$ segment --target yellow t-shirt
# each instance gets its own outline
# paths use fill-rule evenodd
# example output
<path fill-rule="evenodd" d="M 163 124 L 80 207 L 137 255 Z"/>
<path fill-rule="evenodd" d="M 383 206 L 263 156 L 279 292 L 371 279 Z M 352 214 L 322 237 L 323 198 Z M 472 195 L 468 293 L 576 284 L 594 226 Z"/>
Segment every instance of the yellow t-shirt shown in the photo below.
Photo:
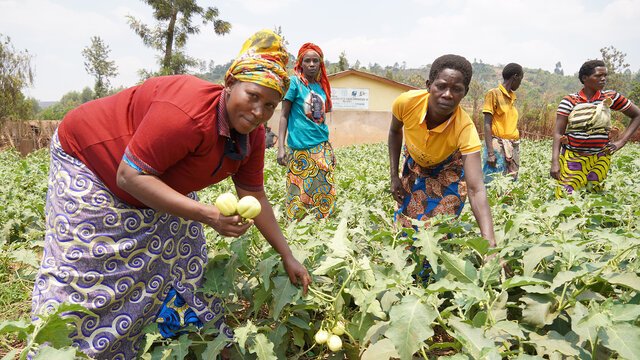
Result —
<path fill-rule="evenodd" d="M 503 139 L 514 140 L 519 140 L 519 132 L 517 127 L 518 117 L 518 112 L 514 104 L 517 97 L 513 91 L 507 91 L 501 83 L 498 88 L 491 89 L 487 92 L 482 110 L 483 113 L 488 113 L 493 116 L 492 125 L 492 135 Z"/>
<path fill-rule="evenodd" d="M 460 150 L 463 155 L 467 155 L 479 151 L 482 146 L 475 126 L 465 111 L 459 106 L 450 119 L 431 130 L 427 129 L 425 118 L 427 111 L 429 94 L 427 90 L 411 90 L 402 94 L 394 101 L 392 109 L 393 115 L 402 122 L 406 146 L 411 157 L 421 166 L 428 167 L 436 165 L 445 160 L 456 151 Z"/>

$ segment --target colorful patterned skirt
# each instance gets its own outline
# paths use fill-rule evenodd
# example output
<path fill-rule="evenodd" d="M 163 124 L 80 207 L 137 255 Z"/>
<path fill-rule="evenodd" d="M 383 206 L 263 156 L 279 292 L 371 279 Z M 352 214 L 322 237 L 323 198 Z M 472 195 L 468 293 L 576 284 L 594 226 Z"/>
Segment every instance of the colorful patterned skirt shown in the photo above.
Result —
<path fill-rule="evenodd" d="M 560 173 L 560 177 L 555 192 L 556 198 L 561 198 L 567 193 L 571 194 L 573 191 L 585 188 L 590 191 L 598 192 L 602 190 L 602 182 L 606 178 L 610 168 L 611 156 L 603 151 L 596 154 L 582 154 L 562 147 L 559 155 Z"/>
<path fill-rule="evenodd" d="M 495 166 L 490 166 L 487 162 L 487 149 L 483 149 L 483 159 L 484 157 L 483 172 L 485 182 L 488 183 L 493 181 L 492 174 L 499 173 L 506 175 L 511 175 L 514 179 L 517 179 L 520 165 L 520 152 L 519 148 L 520 142 L 519 140 L 509 140 L 496 137 L 493 137 L 492 141 L 492 145 L 496 160 Z"/>
<path fill-rule="evenodd" d="M 334 209 L 336 191 L 334 178 L 335 164 L 335 158 L 331 143 L 323 142 L 310 149 L 298 150 L 289 150 L 287 185 L 286 213 L 289 220 L 302 218 L 308 214 L 313 214 L 317 219 L 326 218 L 331 215 Z"/>
<path fill-rule="evenodd" d="M 74 344 L 91 357 L 98 359 L 134 359 L 139 349 L 143 328 L 159 317 L 163 327 L 170 326 L 169 331 L 179 329 L 172 325 L 214 321 L 221 333 L 232 339 L 232 331 L 224 324 L 222 300 L 196 294 L 207 262 L 207 250 L 201 224 L 157 211 L 132 207 L 115 197 L 95 175 L 80 161 L 64 152 L 56 134 L 52 137 L 50 171 L 46 204 L 46 229 L 42 263 L 36 278 L 32 298 L 32 311 L 34 319 L 63 302 L 79 304 L 92 311 L 95 315 L 70 313 L 76 329 L 71 335 Z M 172 301 L 167 301 L 162 312 L 163 304 L 169 295 Z M 174 304 L 175 309 L 167 308 L 166 304 Z M 190 197 L 197 198 L 194 192 Z"/>
<path fill-rule="evenodd" d="M 405 161 L 401 177 L 401 183 L 407 194 L 402 203 L 397 203 L 397 210 L 393 217 L 402 227 L 411 227 L 411 219 L 426 221 L 437 214 L 458 216 L 461 212 L 466 201 L 467 189 L 465 180 L 461 153 L 458 151 L 441 163 L 431 167 L 423 167 L 416 163 L 405 149 Z"/>

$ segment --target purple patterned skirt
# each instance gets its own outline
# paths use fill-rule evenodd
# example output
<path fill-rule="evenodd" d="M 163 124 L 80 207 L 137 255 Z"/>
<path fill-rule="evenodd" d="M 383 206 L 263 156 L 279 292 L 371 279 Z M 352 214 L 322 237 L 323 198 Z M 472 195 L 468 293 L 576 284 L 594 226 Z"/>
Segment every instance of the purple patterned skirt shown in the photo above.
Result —
<path fill-rule="evenodd" d="M 231 329 L 224 325 L 222 300 L 195 294 L 201 283 L 207 259 L 207 250 L 201 223 L 149 209 L 141 209 L 130 206 L 114 196 L 97 176 L 80 161 L 64 152 L 56 134 L 52 137 L 50 171 L 46 204 L 46 230 L 42 263 L 36 279 L 32 299 L 32 311 L 34 318 L 63 302 L 81 304 L 96 315 L 68 314 L 73 318 L 76 330 L 71 335 L 74 344 L 87 354 L 98 359 L 134 359 L 139 349 L 143 328 L 155 320 L 169 291 L 174 289 L 203 323 L 215 320 L 222 334 L 232 338 Z M 196 199 L 197 195 L 193 193 L 189 196 Z"/>

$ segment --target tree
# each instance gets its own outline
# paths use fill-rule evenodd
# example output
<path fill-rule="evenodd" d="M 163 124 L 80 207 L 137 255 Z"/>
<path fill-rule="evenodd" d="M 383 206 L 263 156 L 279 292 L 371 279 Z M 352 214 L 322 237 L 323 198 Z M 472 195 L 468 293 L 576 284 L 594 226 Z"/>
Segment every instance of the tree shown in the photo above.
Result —
<path fill-rule="evenodd" d="M 34 74 L 31 64 L 31 56 L 27 50 L 23 51 L 16 51 L 12 43 L 10 38 L 0 34 L 0 123 L 7 119 L 26 119 L 31 116 L 33 107 L 31 100 L 25 99 L 22 89 L 33 84 Z"/>
<path fill-rule="evenodd" d="M 624 94 L 630 92 L 631 82 L 631 75 L 626 73 L 630 66 L 626 61 L 626 54 L 618 50 L 613 46 L 610 46 L 599 49 L 608 72 L 607 81 L 607 88 L 612 89 Z"/>
<path fill-rule="evenodd" d="M 49 120 L 61 120 L 66 114 L 66 113 L 84 103 L 92 100 L 96 97 L 93 91 L 90 87 L 86 87 L 81 91 L 71 91 L 64 94 L 58 102 L 42 110 L 38 115 L 38 119 Z"/>
<path fill-rule="evenodd" d="M 159 75 L 181 74 L 186 73 L 189 68 L 199 64 L 198 60 L 187 55 L 184 51 L 189 35 L 200 33 L 200 26 L 192 24 L 192 19 L 197 15 L 201 16 L 203 25 L 211 23 L 216 34 L 223 35 L 229 32 L 232 24 L 218 18 L 219 12 L 217 8 L 213 7 L 204 8 L 198 5 L 196 0 L 142 0 L 152 7 L 154 12 L 154 17 L 157 21 L 153 29 L 132 16 L 127 16 L 129 25 L 142 40 L 145 45 L 161 52 Z"/>
<path fill-rule="evenodd" d="M 561 75 L 563 76 L 564 75 L 564 71 L 563 71 L 561 62 L 559 61 L 555 64 L 554 74 Z"/>
<path fill-rule="evenodd" d="M 82 54 L 86 60 L 84 64 L 87 72 L 95 78 L 94 92 L 96 98 L 107 96 L 110 86 L 109 78 L 117 76 L 117 66 L 115 65 L 115 61 L 109 61 L 108 58 L 110 51 L 109 47 L 105 44 L 101 38 L 97 36 L 93 36 L 91 39 L 91 45 L 84 48 Z"/>
<path fill-rule="evenodd" d="M 470 83 L 468 92 L 467 97 L 472 103 L 472 119 L 478 129 L 483 130 L 483 122 L 480 118 L 480 108 L 481 102 L 484 98 L 485 93 L 485 89 L 483 85 L 479 82 L 474 79 L 472 79 Z"/>
<path fill-rule="evenodd" d="M 347 59 L 345 51 L 342 51 L 339 57 L 339 60 L 337 65 L 338 69 L 338 71 L 344 71 L 349 69 L 349 63 Z"/>

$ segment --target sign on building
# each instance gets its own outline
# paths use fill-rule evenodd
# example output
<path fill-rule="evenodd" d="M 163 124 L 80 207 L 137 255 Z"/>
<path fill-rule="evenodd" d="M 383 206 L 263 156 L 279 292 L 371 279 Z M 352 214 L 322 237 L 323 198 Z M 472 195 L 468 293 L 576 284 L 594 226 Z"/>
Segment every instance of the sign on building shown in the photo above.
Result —
<path fill-rule="evenodd" d="M 369 88 L 331 88 L 331 98 L 333 106 L 333 109 L 345 109 L 368 110 L 369 106 Z"/>

